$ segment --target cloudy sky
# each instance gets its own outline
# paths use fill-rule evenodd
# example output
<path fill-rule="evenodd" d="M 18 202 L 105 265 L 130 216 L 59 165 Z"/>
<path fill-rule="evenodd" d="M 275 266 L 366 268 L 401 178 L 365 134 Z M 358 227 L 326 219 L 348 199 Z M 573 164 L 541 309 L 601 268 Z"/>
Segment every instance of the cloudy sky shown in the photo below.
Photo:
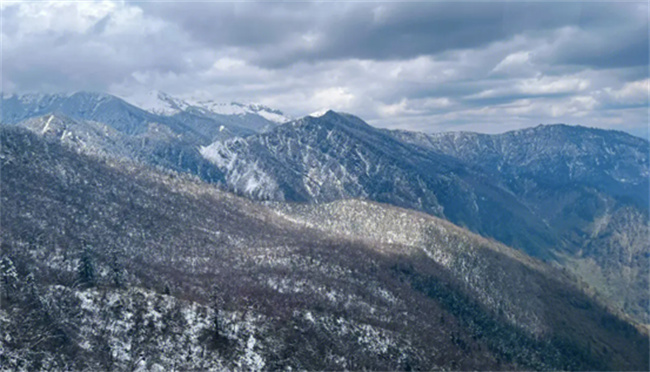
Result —
<path fill-rule="evenodd" d="M 181 97 L 211 98 L 220 101 L 260 102 L 297 117 L 326 108 L 353 113 L 378 126 L 428 131 L 471 130 L 492 133 L 544 123 L 564 123 L 620 129 L 647 137 L 648 125 L 649 53 L 648 2 L 435 2 L 272 2 L 262 3 L 148 2 L 138 1 L 14 2 L 2 1 L 2 91 L 9 93 L 89 90 L 110 92 L 126 98 L 157 89 Z"/>

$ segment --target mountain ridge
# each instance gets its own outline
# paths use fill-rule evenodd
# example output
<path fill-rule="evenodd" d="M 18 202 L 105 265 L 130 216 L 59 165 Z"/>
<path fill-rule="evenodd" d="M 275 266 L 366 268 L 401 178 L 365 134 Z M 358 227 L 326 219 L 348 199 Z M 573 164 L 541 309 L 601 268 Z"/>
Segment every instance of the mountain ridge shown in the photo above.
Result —
<path fill-rule="evenodd" d="M 274 110 L 259 106 L 252 105 L 239 114 L 221 114 L 213 112 L 206 108 L 195 107 L 179 99 L 165 95 L 166 103 L 170 102 L 180 110 L 174 111 L 150 111 L 132 104 L 119 97 L 105 93 L 80 91 L 72 93 L 44 94 L 2 95 L 2 117 L 0 121 L 5 124 L 14 124 L 27 119 L 53 113 L 61 114 L 75 119 L 101 122 L 130 135 L 135 135 L 145 132 L 148 124 L 157 123 L 170 127 L 174 132 L 185 135 L 194 142 L 201 144 L 212 141 L 220 135 L 224 126 L 236 135 L 248 135 L 277 125 L 275 121 L 284 116 Z"/>
<path fill-rule="evenodd" d="M 153 113 L 167 116 L 171 116 L 190 109 L 199 110 L 203 110 L 207 113 L 222 115 L 237 115 L 256 114 L 279 124 L 291 120 L 280 111 L 258 103 L 252 103 L 246 104 L 238 102 L 220 103 L 207 99 L 184 99 L 178 98 L 161 91 L 151 91 L 144 95 L 122 98 L 129 103 Z"/>
<path fill-rule="evenodd" d="M 558 125 L 538 127 L 496 135 L 469 133 L 426 134 L 375 129 L 354 116 L 328 111 L 321 116 L 303 118 L 280 126 L 268 132 L 234 140 L 218 141 L 201 149 L 203 155 L 222 169 L 228 186 L 236 192 L 259 199 L 282 200 L 318 203 L 350 198 L 368 199 L 423 211 L 447 219 L 482 235 L 491 237 L 541 258 L 572 268 L 575 274 L 588 280 L 643 323 L 648 319 L 644 281 L 648 260 L 641 252 L 648 251 L 648 245 L 633 237 L 643 233 L 643 221 L 648 219 L 648 157 L 650 150 L 649 142 L 624 133 Z M 621 284 L 608 260 L 618 254 L 622 257 L 631 255 L 635 260 L 621 260 L 619 269 L 633 272 L 625 284 Z M 597 279 L 582 267 L 595 256 L 597 267 L 611 267 Z M 619 242 L 631 242 L 617 248 L 602 230 L 629 237 L 617 238 Z M 624 221 L 637 221 L 626 232 Z M 599 258 L 594 252 L 611 252 Z M 568 263 L 574 256 L 579 259 L 578 263 Z M 614 290 L 604 283 L 617 283 Z"/>
<path fill-rule="evenodd" d="M 60 114 L 50 114 L 40 117 L 30 118 L 16 125 L 29 130 L 43 137 L 57 140 L 75 151 L 97 157 L 142 163 L 152 167 L 191 174 L 207 182 L 214 183 L 223 183 L 223 175 L 217 168 L 202 157 L 195 146 L 188 144 L 183 135 L 173 132 L 169 127 L 154 123 L 148 124 L 146 131 L 136 135 L 130 135 L 119 131 L 105 124 L 84 120 L 76 120 Z"/>

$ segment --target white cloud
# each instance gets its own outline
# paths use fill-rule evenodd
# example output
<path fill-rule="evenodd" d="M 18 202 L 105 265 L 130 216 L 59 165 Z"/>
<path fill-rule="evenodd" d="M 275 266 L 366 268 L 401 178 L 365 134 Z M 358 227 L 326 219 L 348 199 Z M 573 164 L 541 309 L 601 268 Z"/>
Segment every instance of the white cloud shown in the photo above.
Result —
<path fill-rule="evenodd" d="M 498 87 L 484 90 L 478 93 L 467 96 L 467 98 L 472 99 L 503 97 L 521 95 L 548 95 L 557 94 L 576 93 L 584 91 L 591 85 L 589 79 L 572 76 L 540 76 L 535 78 L 519 79 L 511 82 L 511 85 L 504 84 Z"/>
<path fill-rule="evenodd" d="M 15 16 L 18 23 L 15 36 L 19 38 L 27 37 L 52 32 L 60 33 L 65 32 L 83 33 L 87 31 L 101 19 L 110 14 L 120 12 L 116 3 L 110 1 L 94 2 L 66 2 L 44 1 L 42 2 L 33 2 L 5 3 L 3 8 L 13 5 L 17 7 Z"/>
<path fill-rule="evenodd" d="M 650 91 L 650 79 L 640 80 L 626 83 L 619 89 L 606 88 L 605 91 L 617 102 L 627 104 L 648 104 L 648 102 Z"/>
<path fill-rule="evenodd" d="M 212 66 L 212 69 L 219 72 L 236 70 L 246 66 L 246 61 L 240 59 L 236 59 L 227 57 L 222 57 L 216 61 Z"/>
<path fill-rule="evenodd" d="M 453 104 L 450 99 L 446 97 L 438 97 L 432 98 L 416 99 L 409 100 L 411 99 L 402 98 L 398 103 L 388 104 L 378 103 L 377 110 L 381 116 L 387 118 L 399 116 L 418 116 L 429 113 L 436 110 L 449 107 Z"/>
<path fill-rule="evenodd" d="M 568 93 L 579 92 L 583 91 L 589 87 L 590 83 L 587 79 L 585 79 L 574 77 L 545 77 L 547 76 L 531 79 L 524 79 L 517 83 L 517 88 L 520 93 L 527 94 L 547 94 Z"/>
<path fill-rule="evenodd" d="M 391 104 L 379 104 L 378 109 L 380 114 L 385 117 L 391 117 L 400 115 L 404 115 L 409 113 L 414 114 L 419 112 L 408 109 L 407 105 L 408 105 L 406 97 L 397 103 Z"/>
<path fill-rule="evenodd" d="M 348 89 L 344 87 L 332 87 L 330 88 L 322 89 L 315 91 L 311 100 L 314 105 L 319 105 L 324 108 L 339 110 L 346 110 L 351 107 L 355 99 L 354 94 L 350 93 Z"/>
<path fill-rule="evenodd" d="M 567 101 L 560 101 L 553 104 L 550 111 L 550 116 L 554 118 L 572 116 L 577 118 L 584 117 L 591 113 L 598 104 L 598 102 L 593 96 L 576 96 L 571 98 Z"/>
<path fill-rule="evenodd" d="M 518 51 L 507 56 L 496 65 L 490 72 L 491 75 L 505 75 L 509 76 L 534 74 L 536 71 L 531 61 L 531 51 Z"/>

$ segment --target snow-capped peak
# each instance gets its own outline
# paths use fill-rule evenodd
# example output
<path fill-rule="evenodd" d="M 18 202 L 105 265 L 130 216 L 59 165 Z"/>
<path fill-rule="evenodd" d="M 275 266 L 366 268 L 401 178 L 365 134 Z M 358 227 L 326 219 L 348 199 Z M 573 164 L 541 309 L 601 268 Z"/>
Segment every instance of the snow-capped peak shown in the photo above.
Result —
<path fill-rule="evenodd" d="M 277 123 L 283 123 L 291 120 L 291 118 L 283 114 L 281 111 L 272 109 L 268 107 L 257 103 L 245 104 L 237 102 L 221 103 L 210 100 L 203 100 L 199 101 L 190 101 L 192 106 L 209 112 L 210 113 L 222 115 L 237 115 L 242 116 L 248 114 L 256 114 L 270 121 Z"/>
<path fill-rule="evenodd" d="M 146 94 L 134 96 L 126 100 L 132 104 L 152 113 L 165 116 L 171 116 L 187 109 L 190 105 L 185 101 L 160 91 L 153 90 L 146 93 Z"/>
<path fill-rule="evenodd" d="M 324 115 L 331 110 L 327 109 L 322 109 L 317 111 L 316 111 L 308 115 L 308 116 L 316 118 L 324 116 Z"/>
<path fill-rule="evenodd" d="M 169 116 L 191 109 L 197 110 L 207 115 L 213 114 L 222 115 L 235 115 L 242 116 L 248 114 L 256 114 L 270 121 L 278 123 L 283 123 L 292 119 L 279 111 L 260 104 L 244 104 L 236 102 L 224 103 L 216 102 L 211 100 L 190 98 L 185 99 L 181 99 L 160 91 L 151 91 L 146 94 L 130 97 L 127 101 L 143 109 L 155 114 Z"/>
<path fill-rule="evenodd" d="M 264 109 L 256 111 L 255 113 L 261 116 L 270 121 L 280 124 L 293 120 L 290 116 L 288 116 L 277 110 L 272 110 L 265 107 Z"/>

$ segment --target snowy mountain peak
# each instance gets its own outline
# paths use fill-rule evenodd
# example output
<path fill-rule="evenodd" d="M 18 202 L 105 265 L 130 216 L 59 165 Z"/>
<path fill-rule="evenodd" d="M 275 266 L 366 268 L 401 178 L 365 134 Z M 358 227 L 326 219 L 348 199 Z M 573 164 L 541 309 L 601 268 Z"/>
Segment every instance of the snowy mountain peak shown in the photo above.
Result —
<path fill-rule="evenodd" d="M 283 123 L 291 120 L 291 117 L 287 116 L 278 110 L 272 109 L 261 104 L 255 103 L 246 104 L 237 102 L 223 103 L 217 102 L 210 100 L 192 100 L 191 103 L 194 108 L 214 114 L 223 115 L 235 115 L 242 116 L 250 114 L 255 114 L 275 123 Z"/>
<path fill-rule="evenodd" d="M 321 117 L 328 113 L 329 111 L 333 111 L 329 109 L 323 109 L 316 111 L 306 116 L 308 116 L 316 118 Z"/>
<path fill-rule="evenodd" d="M 164 92 L 153 90 L 143 95 L 135 96 L 126 100 L 130 103 L 154 114 L 165 116 L 171 116 L 187 109 L 191 105 L 183 100 L 172 96 Z"/>
<path fill-rule="evenodd" d="M 305 118 L 311 118 L 331 120 L 344 121 L 363 121 L 358 117 L 348 113 L 337 111 L 330 109 L 325 109 L 313 113 L 306 116 Z"/>
<path fill-rule="evenodd" d="M 244 116 L 250 114 L 258 115 L 267 120 L 277 123 L 283 123 L 292 119 L 281 112 L 258 103 L 247 104 L 236 102 L 224 103 L 206 99 L 189 98 L 183 99 L 170 95 L 164 92 L 154 90 L 143 95 L 131 97 L 126 100 L 133 104 L 156 115 L 170 116 L 187 111 L 191 111 L 200 113 L 204 115 L 221 115 L 232 116 L 230 115 Z"/>

